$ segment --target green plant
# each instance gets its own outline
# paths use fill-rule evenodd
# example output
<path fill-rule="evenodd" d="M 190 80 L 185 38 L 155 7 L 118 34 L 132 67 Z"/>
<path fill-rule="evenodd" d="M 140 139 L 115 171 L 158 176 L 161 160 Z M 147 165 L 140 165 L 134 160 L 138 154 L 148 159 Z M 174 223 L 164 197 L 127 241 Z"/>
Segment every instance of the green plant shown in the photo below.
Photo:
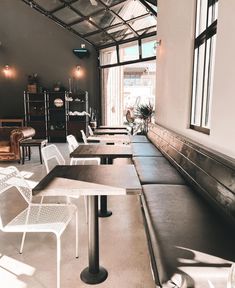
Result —
<path fill-rule="evenodd" d="M 150 102 L 149 104 L 139 104 L 136 108 L 135 116 L 144 120 L 150 120 L 152 115 L 154 111 L 153 110 L 153 106 Z"/>

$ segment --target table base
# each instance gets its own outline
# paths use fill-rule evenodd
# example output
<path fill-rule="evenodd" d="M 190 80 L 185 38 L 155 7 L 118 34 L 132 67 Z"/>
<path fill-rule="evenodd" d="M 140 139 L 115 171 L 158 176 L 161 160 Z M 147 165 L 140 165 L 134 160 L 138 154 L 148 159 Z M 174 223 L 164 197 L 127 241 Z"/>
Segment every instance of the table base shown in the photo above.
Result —
<path fill-rule="evenodd" d="M 107 209 L 107 197 L 108 196 L 104 195 L 100 197 L 100 209 L 98 213 L 98 216 L 101 217 L 110 217 L 112 214 L 112 212 L 108 210 Z"/>
<path fill-rule="evenodd" d="M 101 283 L 107 279 L 108 273 L 106 269 L 102 267 L 99 268 L 99 272 L 95 273 L 90 272 L 89 267 L 87 267 L 82 271 L 80 276 L 82 281 L 88 284 L 97 284 Z"/>
<path fill-rule="evenodd" d="M 107 210 L 105 211 L 99 210 L 98 215 L 98 216 L 102 218 L 109 217 L 112 215 L 112 211 Z"/>

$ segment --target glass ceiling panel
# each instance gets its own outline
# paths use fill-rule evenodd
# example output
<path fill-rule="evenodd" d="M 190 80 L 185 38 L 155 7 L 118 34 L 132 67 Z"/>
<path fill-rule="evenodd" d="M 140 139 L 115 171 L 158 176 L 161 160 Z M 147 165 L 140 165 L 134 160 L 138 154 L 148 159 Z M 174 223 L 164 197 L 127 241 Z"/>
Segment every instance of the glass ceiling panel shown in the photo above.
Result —
<path fill-rule="evenodd" d="M 145 6 L 144 6 L 138 1 L 133 0 L 129 0 L 122 3 L 110 9 L 112 10 L 119 14 L 119 16 L 125 20 L 129 20 L 136 17 L 147 14 L 148 13 Z"/>
<path fill-rule="evenodd" d="M 103 0 L 103 3 L 108 6 L 114 5 L 119 3 L 124 1 L 122 0 Z"/>
<path fill-rule="evenodd" d="M 126 25 L 123 25 L 115 28 L 113 28 L 108 30 L 107 32 L 117 41 L 119 41 L 123 39 L 126 35 L 127 34 L 131 33 L 131 29 L 130 31 Z"/>
<path fill-rule="evenodd" d="M 93 43 L 98 46 L 106 44 L 110 44 L 110 43 L 114 42 L 108 35 L 103 32 L 102 32 L 86 37 L 87 40 Z"/>
<path fill-rule="evenodd" d="M 35 0 L 34 2 L 41 6 L 43 8 L 48 11 L 51 11 L 55 9 L 63 6 L 63 4 L 58 0 Z"/>
<path fill-rule="evenodd" d="M 92 32 L 97 30 L 98 28 L 93 25 L 89 22 L 85 20 L 86 21 L 83 21 L 71 26 L 71 27 L 79 33 L 82 34 L 87 34 L 88 32 Z"/>
<path fill-rule="evenodd" d="M 147 16 L 138 20 L 134 21 L 133 22 L 131 25 L 133 29 L 137 31 L 138 30 L 144 29 L 152 26 L 156 25 L 156 18 L 153 16 Z"/>
<path fill-rule="evenodd" d="M 64 8 L 52 14 L 67 24 L 71 23 L 80 19 L 81 17 L 79 15 L 69 8 L 65 7 L 67 8 Z"/>
<path fill-rule="evenodd" d="M 97 5 L 92 5 L 90 1 L 88 0 L 78 0 L 78 1 L 72 4 L 71 6 L 72 6 L 79 11 L 84 15 L 87 16 L 97 11 L 101 10 L 105 8 L 100 2 L 96 1 L 97 3 Z"/>
<path fill-rule="evenodd" d="M 112 13 L 109 11 L 105 11 L 105 10 L 103 11 L 92 17 L 91 16 L 91 20 L 99 26 L 99 27 L 104 28 L 105 28 L 112 25 L 121 23 L 121 20 Z"/>

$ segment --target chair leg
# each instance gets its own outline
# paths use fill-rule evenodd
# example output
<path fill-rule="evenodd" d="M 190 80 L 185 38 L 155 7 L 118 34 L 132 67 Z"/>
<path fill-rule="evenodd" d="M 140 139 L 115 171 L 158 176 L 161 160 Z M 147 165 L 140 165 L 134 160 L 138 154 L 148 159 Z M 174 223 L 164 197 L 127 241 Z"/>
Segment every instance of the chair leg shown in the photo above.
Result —
<path fill-rule="evenodd" d="M 76 219 L 76 224 L 75 222 L 76 228 L 76 245 L 75 243 L 76 247 L 76 258 L 80 257 L 79 256 L 78 249 L 78 212 L 77 210 L 75 215 Z"/>
<path fill-rule="evenodd" d="M 61 243 L 60 236 L 57 236 L 56 234 L 57 240 L 57 273 L 56 271 L 57 275 L 57 283 L 56 287 L 59 288 L 60 288 L 60 272 L 61 256 Z"/>
<path fill-rule="evenodd" d="M 20 254 L 22 254 L 24 245 L 25 238 L 26 236 L 26 232 L 24 232 L 22 237 L 20 249 Z"/>
<path fill-rule="evenodd" d="M 84 201 L 85 209 L 86 223 L 88 223 L 88 207 L 87 196 L 84 196 Z"/>

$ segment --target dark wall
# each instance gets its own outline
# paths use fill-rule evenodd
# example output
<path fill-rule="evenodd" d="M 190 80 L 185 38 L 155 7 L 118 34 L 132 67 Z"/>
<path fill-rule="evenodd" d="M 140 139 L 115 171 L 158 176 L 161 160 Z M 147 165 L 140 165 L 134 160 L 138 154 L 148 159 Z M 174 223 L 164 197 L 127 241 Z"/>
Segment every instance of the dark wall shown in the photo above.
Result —
<path fill-rule="evenodd" d="M 68 79 L 73 76 L 72 72 L 76 65 L 81 66 L 84 76 L 75 82 L 80 88 L 89 92 L 89 106 L 96 108 L 98 104 L 99 94 L 99 87 L 96 50 L 84 40 L 61 27 L 45 16 L 34 10 L 24 3 L 18 0 L 0 0 L 0 97 L 0 117 L 18 117 L 23 116 L 24 111 L 23 106 L 23 92 L 27 86 L 27 76 L 33 73 L 37 73 L 39 77 L 41 86 L 52 89 L 54 84 L 59 81 L 68 89 Z M 86 48 L 90 50 L 90 58 L 79 59 L 72 53 L 72 49 L 81 47 L 82 42 L 86 44 Z M 15 77 L 9 79 L 5 78 L 2 70 L 5 65 L 9 65 L 15 69 Z"/>

